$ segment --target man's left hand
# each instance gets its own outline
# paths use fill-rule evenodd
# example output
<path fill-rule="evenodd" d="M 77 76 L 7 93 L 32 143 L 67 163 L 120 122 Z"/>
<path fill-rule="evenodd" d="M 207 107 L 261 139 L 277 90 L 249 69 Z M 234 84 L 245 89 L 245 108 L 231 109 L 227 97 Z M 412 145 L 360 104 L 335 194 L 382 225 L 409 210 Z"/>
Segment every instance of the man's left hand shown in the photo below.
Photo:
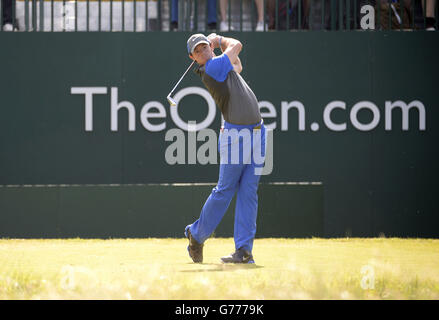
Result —
<path fill-rule="evenodd" d="M 216 33 L 212 33 L 207 36 L 207 37 L 210 42 L 211 42 L 211 47 L 214 49 L 219 48 L 219 43 L 220 35 L 219 37 Z"/>

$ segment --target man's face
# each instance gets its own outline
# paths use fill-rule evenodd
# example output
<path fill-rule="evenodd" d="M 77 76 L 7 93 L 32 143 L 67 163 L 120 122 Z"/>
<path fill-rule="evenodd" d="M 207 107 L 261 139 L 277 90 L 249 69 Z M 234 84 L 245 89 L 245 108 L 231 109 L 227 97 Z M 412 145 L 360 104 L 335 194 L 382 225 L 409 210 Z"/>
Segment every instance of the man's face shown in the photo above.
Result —
<path fill-rule="evenodd" d="M 191 54 L 189 57 L 194 60 L 200 65 L 204 65 L 207 61 L 213 58 L 213 50 L 210 45 L 204 43 L 200 43 L 202 44 L 197 45 L 194 50 L 191 57 Z"/>

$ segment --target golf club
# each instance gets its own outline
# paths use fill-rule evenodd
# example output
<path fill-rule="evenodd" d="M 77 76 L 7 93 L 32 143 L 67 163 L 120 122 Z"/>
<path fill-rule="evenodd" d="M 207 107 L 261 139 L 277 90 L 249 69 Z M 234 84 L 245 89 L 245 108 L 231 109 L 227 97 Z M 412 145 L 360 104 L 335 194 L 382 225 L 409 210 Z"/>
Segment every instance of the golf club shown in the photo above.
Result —
<path fill-rule="evenodd" d="M 176 84 L 169 94 L 168 93 L 167 99 L 170 104 L 170 106 L 176 106 L 177 104 L 177 103 L 171 96 L 174 91 L 179 84 L 185 76 L 187 73 L 191 68 L 195 62 L 196 61 L 193 61 L 182 76 Z"/>

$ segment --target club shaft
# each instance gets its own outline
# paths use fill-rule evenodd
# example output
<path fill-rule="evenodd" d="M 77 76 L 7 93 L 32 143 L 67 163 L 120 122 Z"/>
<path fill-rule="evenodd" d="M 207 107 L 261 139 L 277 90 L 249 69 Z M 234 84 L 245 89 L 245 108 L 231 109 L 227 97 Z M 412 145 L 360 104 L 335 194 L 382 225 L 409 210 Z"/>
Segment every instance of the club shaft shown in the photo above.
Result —
<path fill-rule="evenodd" d="M 172 95 L 172 94 L 176 88 L 185 76 L 187 73 L 191 68 L 195 62 L 196 61 L 193 61 L 182 76 L 171 91 L 168 96 Z"/>

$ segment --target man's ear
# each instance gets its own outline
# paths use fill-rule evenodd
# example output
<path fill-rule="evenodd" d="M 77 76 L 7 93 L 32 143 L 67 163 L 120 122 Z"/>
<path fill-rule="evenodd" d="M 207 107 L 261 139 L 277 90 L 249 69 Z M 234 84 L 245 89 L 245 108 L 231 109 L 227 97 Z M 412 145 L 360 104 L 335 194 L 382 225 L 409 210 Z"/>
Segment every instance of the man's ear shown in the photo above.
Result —
<path fill-rule="evenodd" d="M 191 60 L 195 60 L 191 54 L 188 55 Z"/>

